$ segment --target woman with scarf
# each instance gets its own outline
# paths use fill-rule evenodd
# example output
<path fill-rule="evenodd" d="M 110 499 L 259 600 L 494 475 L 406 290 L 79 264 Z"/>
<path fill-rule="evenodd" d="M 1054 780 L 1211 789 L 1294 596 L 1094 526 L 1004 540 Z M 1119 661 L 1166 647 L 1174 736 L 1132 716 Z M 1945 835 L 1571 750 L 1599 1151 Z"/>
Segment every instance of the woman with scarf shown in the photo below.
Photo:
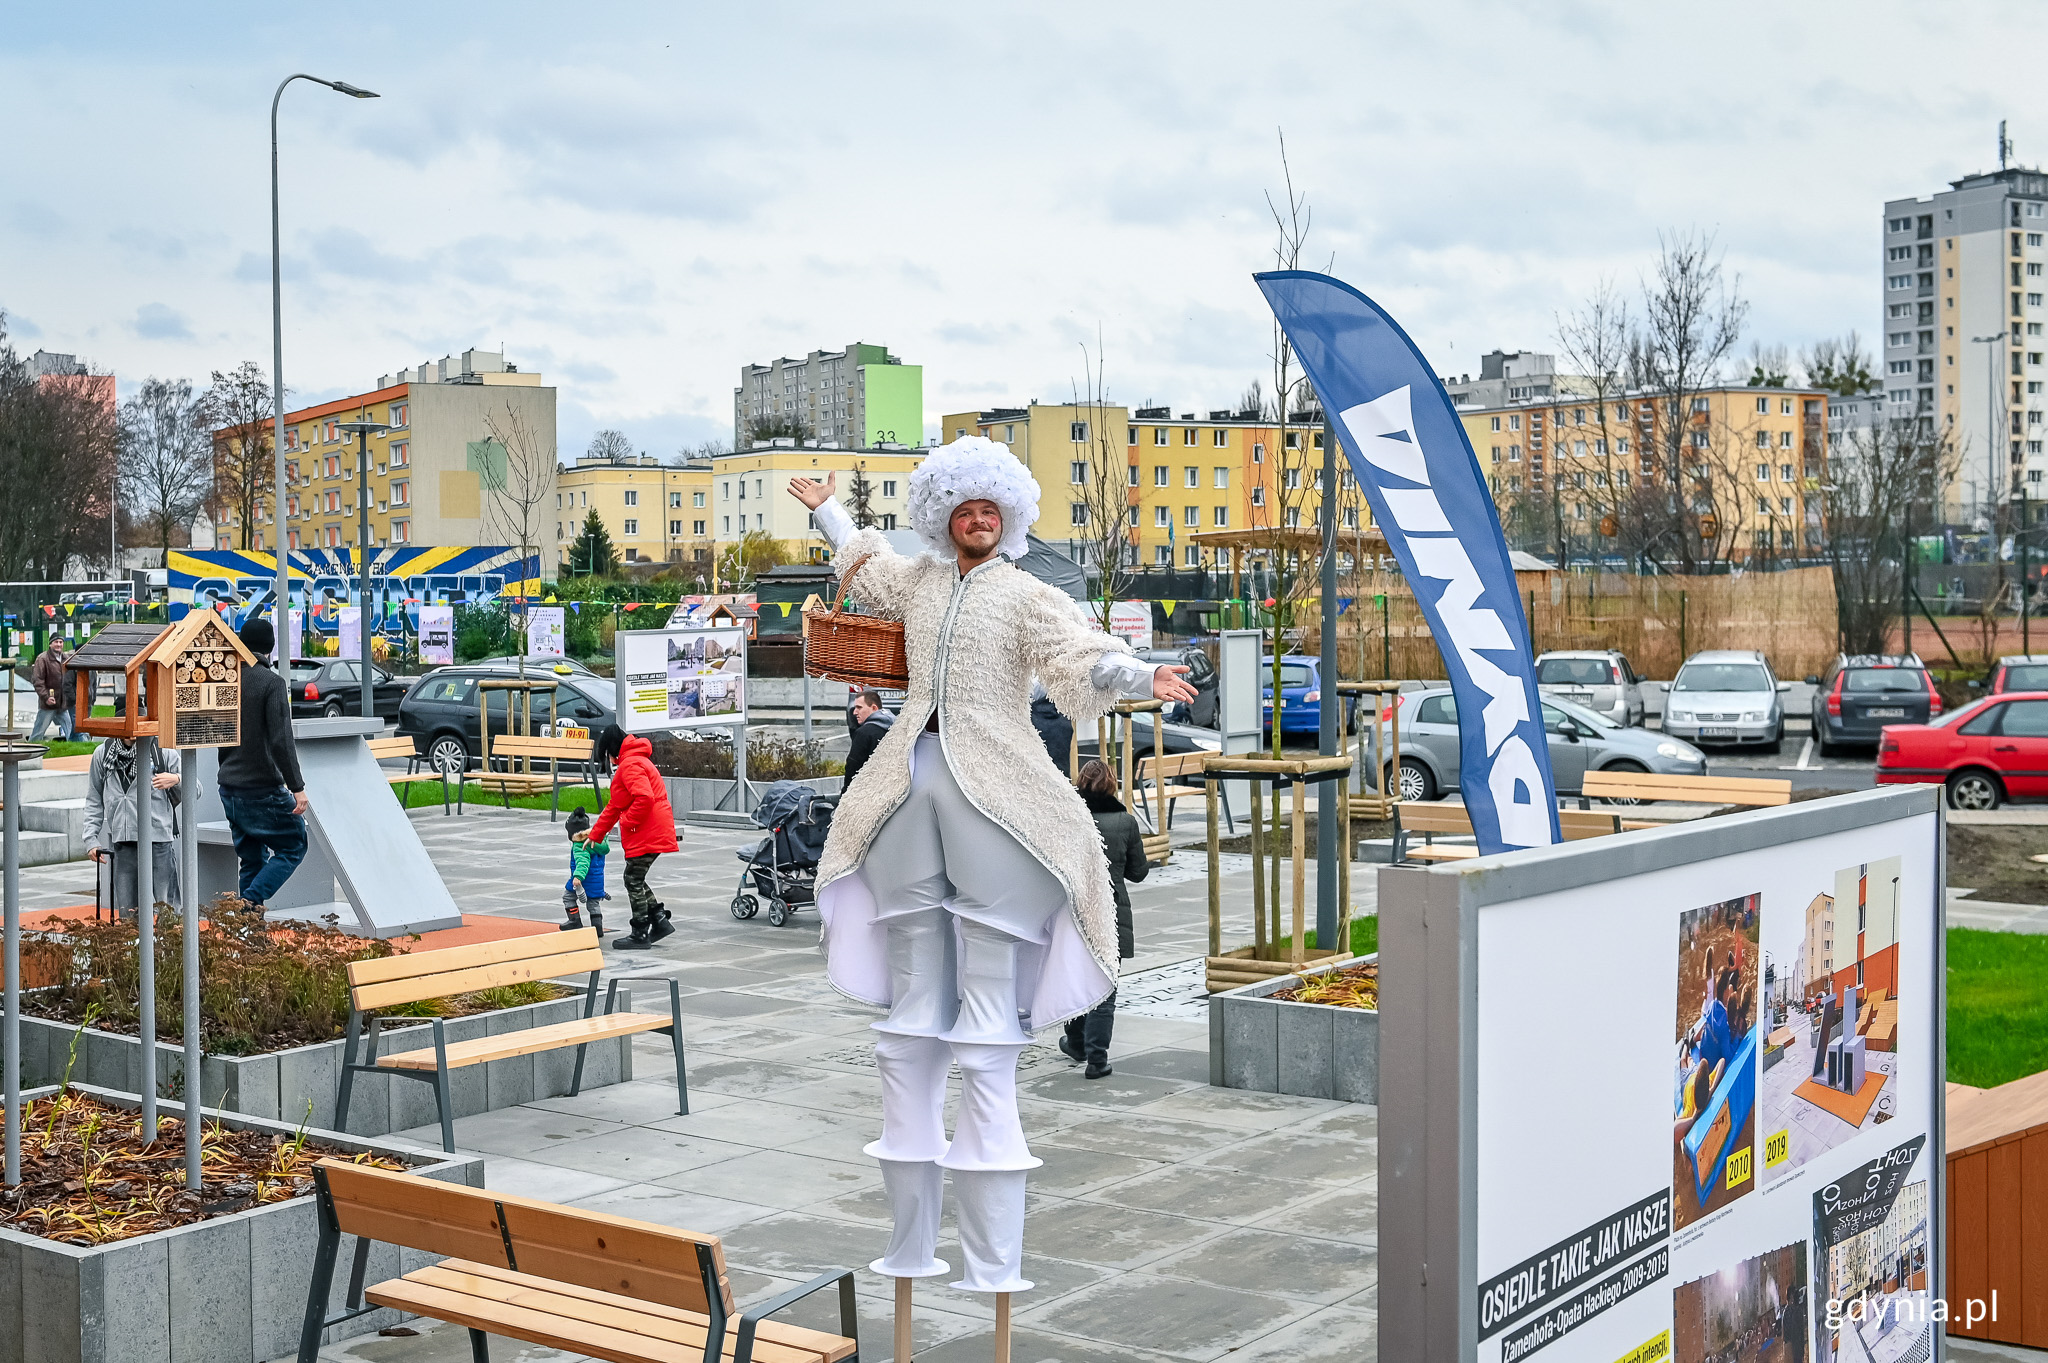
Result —
<path fill-rule="evenodd" d="M 111 862 L 111 904 L 130 918 L 138 909 L 137 856 L 140 839 L 136 814 L 136 747 L 130 740 L 112 738 L 94 752 L 89 772 L 84 835 L 92 861 Z M 174 812 L 183 799 L 180 754 L 151 745 L 155 755 L 148 774 L 150 827 L 152 842 L 152 898 L 156 903 L 179 903 L 178 868 Z"/>

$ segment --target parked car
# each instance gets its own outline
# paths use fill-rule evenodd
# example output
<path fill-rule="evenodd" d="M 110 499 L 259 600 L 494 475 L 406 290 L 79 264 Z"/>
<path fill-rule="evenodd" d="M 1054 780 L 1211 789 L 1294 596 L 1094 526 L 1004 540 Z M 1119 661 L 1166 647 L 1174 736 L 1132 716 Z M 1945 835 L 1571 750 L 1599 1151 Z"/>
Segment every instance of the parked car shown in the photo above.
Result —
<path fill-rule="evenodd" d="M 287 680 L 293 718 L 333 718 L 361 714 L 360 659 L 293 659 Z M 411 684 L 410 679 L 400 678 L 374 666 L 374 714 L 379 717 L 395 717 Z"/>
<path fill-rule="evenodd" d="M 1926 723 L 1940 716 L 1944 708 L 1933 680 L 1918 655 L 1844 655 L 1839 656 L 1824 674 L 1806 678 L 1815 688 L 1811 717 L 1817 748 L 1822 755 L 1829 755 L 1848 744 L 1877 744 L 1888 725 Z"/>
<path fill-rule="evenodd" d="M 2009 655 L 1998 659 L 1992 675 L 1989 694 L 1995 695 L 2018 691 L 2048 690 L 2048 655 Z"/>
<path fill-rule="evenodd" d="M 1668 693 L 1662 727 L 1664 732 L 1692 742 L 1758 746 L 1768 753 L 1781 750 L 1784 720 L 1782 700 L 1791 683 L 1778 681 L 1763 653 L 1752 650 L 1708 650 L 1688 658 L 1673 681 L 1658 685 Z"/>
<path fill-rule="evenodd" d="M 548 659 L 528 656 L 524 661 L 525 672 L 530 673 L 551 671 L 559 675 L 578 675 L 592 678 L 599 676 L 595 671 L 583 663 L 571 658 Z M 518 671 L 521 661 L 518 657 L 508 655 L 481 660 L 475 663 L 463 665 Z"/>
<path fill-rule="evenodd" d="M 1320 728 L 1320 658 L 1302 655 L 1287 655 L 1280 660 L 1281 718 L 1281 733 L 1318 733 Z M 1271 729 L 1271 713 L 1274 708 L 1272 681 L 1273 657 L 1269 654 L 1261 659 L 1261 675 L 1267 730 Z M 1343 697 L 1345 723 L 1348 731 L 1355 706 L 1355 697 Z"/>
<path fill-rule="evenodd" d="M 1594 770 L 1696 775 L 1705 773 L 1706 756 L 1687 742 L 1639 728 L 1621 726 L 1597 712 L 1562 700 L 1543 702 L 1542 711 L 1554 784 L 1559 792 L 1580 790 L 1585 773 Z M 1459 789 L 1460 741 L 1456 695 L 1447 687 L 1400 693 L 1395 702 L 1401 706 L 1398 780 L 1402 801 L 1427 801 Z"/>
<path fill-rule="evenodd" d="M 1162 665 L 1183 666 L 1189 669 L 1183 679 L 1197 690 L 1195 701 L 1175 704 L 1167 713 L 1167 720 L 1208 728 L 1216 728 L 1217 673 L 1207 654 L 1201 648 L 1190 645 L 1182 648 L 1157 648 L 1135 650 L 1137 658 L 1157 666 Z"/>
<path fill-rule="evenodd" d="M 479 695 L 488 695 L 490 731 L 493 737 L 507 733 L 508 691 L 479 692 L 478 681 L 507 677 L 503 668 L 468 665 L 439 668 L 417 679 L 398 708 L 397 735 L 413 739 L 415 751 L 441 770 L 452 774 L 478 763 L 482 752 Z M 615 689 L 607 678 L 558 677 L 555 689 L 535 691 L 532 702 L 533 729 L 559 722 L 598 730 L 614 721 Z"/>
<path fill-rule="evenodd" d="M 1624 655 L 1617 650 L 1563 650 L 1542 653 L 1536 660 L 1538 691 L 1594 711 L 1624 727 L 1640 725 L 1646 715 L 1640 680 Z"/>
<path fill-rule="evenodd" d="M 1878 784 L 1942 783 L 1951 809 L 1990 810 L 2009 800 L 2048 797 L 2048 690 L 2007 692 L 1982 699 L 1925 724 L 1890 724 L 1883 728 L 1876 761 L 1876 780 Z"/>

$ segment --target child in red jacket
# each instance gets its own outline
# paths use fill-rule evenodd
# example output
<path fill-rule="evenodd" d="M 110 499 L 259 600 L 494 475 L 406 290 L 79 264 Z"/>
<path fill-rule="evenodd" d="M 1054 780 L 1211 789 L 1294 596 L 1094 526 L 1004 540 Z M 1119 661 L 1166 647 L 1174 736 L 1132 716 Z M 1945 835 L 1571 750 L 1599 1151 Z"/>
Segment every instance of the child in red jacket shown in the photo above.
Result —
<path fill-rule="evenodd" d="M 594 824 L 574 840 L 601 841 L 616 825 L 626 860 L 624 879 L 631 907 L 631 935 L 613 944 L 619 949 L 644 949 L 673 932 L 668 912 L 647 887 L 647 872 L 661 853 L 679 850 L 674 821 L 664 781 L 651 761 L 651 744 L 640 736 L 628 736 L 620 743 L 608 803 Z"/>

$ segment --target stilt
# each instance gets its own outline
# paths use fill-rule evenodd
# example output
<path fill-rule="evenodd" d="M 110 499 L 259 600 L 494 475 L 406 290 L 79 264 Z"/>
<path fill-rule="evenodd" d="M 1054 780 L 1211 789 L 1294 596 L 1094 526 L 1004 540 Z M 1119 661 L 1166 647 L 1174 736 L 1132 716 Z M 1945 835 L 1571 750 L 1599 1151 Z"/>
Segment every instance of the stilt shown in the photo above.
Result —
<path fill-rule="evenodd" d="M 1011 1330 L 1010 1319 L 1011 1293 L 1004 1292 L 996 1295 L 994 1363 L 1011 1363 Z"/>
<path fill-rule="evenodd" d="M 895 1363 L 912 1363 L 912 1335 L 911 1296 L 913 1279 L 898 1276 L 895 1280 Z"/>

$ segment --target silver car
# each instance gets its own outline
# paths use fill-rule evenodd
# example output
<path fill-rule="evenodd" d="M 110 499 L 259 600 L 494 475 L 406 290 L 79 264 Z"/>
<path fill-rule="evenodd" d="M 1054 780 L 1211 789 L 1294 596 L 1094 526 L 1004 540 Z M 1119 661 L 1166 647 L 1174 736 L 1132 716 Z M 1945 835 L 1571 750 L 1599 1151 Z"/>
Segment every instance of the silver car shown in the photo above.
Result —
<path fill-rule="evenodd" d="M 1763 653 L 1752 650 L 1711 650 L 1694 654 L 1685 662 L 1673 682 L 1659 684 L 1667 693 L 1662 732 L 1695 742 L 1756 746 L 1774 754 L 1780 750 L 1784 730 L 1783 697 L 1791 683 L 1778 681 Z"/>
<path fill-rule="evenodd" d="M 1616 650 L 1562 650 L 1545 652 L 1536 659 L 1537 687 L 1546 698 L 1563 699 L 1600 714 L 1623 727 L 1639 725 L 1646 715 L 1640 680 L 1623 654 Z"/>
<path fill-rule="evenodd" d="M 1566 701 L 1545 701 L 1542 710 L 1554 783 L 1559 792 L 1579 791 L 1586 771 L 1599 770 L 1704 775 L 1706 757 L 1690 744 L 1639 728 L 1622 727 L 1600 714 Z M 1460 740 L 1456 699 L 1450 688 L 1439 688 L 1401 693 L 1399 780 L 1402 801 L 1429 801 L 1459 788 Z"/>

